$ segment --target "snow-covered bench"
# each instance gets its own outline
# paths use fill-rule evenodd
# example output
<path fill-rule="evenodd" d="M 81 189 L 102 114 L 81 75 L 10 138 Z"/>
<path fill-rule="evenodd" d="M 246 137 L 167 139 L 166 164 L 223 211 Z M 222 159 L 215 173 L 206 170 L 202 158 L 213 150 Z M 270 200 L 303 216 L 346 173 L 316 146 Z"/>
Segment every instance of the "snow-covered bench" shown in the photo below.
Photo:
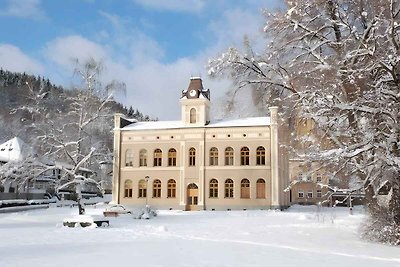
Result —
<path fill-rule="evenodd" d="M 108 220 L 103 217 L 99 216 L 94 216 L 81 215 L 69 218 L 65 218 L 63 221 L 63 226 L 71 227 L 75 227 L 79 226 L 84 227 L 108 227 L 109 225 L 109 220 Z"/>

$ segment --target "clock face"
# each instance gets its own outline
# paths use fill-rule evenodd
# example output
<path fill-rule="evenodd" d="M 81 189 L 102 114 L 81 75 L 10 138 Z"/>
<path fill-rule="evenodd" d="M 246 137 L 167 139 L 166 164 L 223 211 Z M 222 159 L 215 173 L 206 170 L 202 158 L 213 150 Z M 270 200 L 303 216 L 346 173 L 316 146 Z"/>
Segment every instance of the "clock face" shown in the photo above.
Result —
<path fill-rule="evenodd" d="M 193 89 L 189 91 L 189 95 L 192 97 L 196 96 L 197 93 L 195 89 Z"/>

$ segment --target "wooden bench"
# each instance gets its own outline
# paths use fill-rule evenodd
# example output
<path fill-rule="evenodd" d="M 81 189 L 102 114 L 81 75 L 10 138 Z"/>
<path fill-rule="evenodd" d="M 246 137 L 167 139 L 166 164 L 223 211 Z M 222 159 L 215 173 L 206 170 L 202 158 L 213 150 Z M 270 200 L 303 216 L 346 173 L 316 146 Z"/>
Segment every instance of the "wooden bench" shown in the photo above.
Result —
<path fill-rule="evenodd" d="M 103 213 L 104 217 L 116 217 L 118 216 L 118 212 L 114 211 L 104 211 Z"/>

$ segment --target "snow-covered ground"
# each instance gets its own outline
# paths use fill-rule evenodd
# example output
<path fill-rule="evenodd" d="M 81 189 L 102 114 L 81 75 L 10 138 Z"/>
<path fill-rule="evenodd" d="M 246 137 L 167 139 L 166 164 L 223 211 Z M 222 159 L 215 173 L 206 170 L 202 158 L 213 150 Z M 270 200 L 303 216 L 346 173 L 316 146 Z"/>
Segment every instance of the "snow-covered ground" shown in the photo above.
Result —
<path fill-rule="evenodd" d="M 356 209 L 353 215 L 349 215 L 348 209 L 344 208 L 323 209 L 320 213 L 314 206 L 306 207 L 295 206 L 284 212 L 270 211 L 204 211 L 200 212 L 160 211 L 158 216 L 151 220 L 134 220 L 129 214 L 111 219 L 111 226 L 107 228 L 68 228 L 62 226 L 62 219 L 77 213 L 77 208 L 55 208 L 28 211 L 16 213 L 0 214 L 0 267 L 35 266 L 39 267 L 46 266 L 68 267 L 75 266 L 108 266 L 112 267 L 123 266 L 247 266 L 317 266 L 321 267 L 332 266 L 400 266 L 400 248 L 370 243 L 359 239 L 358 226 L 365 217 L 362 209 Z M 88 214 L 101 214 L 104 207 L 92 208 L 87 208 Z"/>

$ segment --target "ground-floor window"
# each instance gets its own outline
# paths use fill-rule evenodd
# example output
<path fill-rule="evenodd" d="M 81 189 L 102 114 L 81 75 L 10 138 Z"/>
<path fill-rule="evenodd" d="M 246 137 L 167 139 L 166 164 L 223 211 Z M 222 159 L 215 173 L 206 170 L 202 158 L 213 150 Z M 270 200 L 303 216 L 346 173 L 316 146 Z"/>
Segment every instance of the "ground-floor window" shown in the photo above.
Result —
<path fill-rule="evenodd" d="M 321 198 L 322 196 L 322 191 L 321 190 L 317 190 L 316 196 L 317 198 Z"/>
<path fill-rule="evenodd" d="M 225 198 L 233 198 L 234 196 L 234 183 L 232 179 L 227 179 L 225 182 Z"/>
<path fill-rule="evenodd" d="M 313 191 L 311 190 L 310 189 L 307 193 L 307 198 L 313 198 Z"/>
<path fill-rule="evenodd" d="M 127 198 L 132 198 L 133 190 L 133 185 L 131 180 L 127 180 L 126 182 L 125 180 L 124 189 L 124 197 Z"/>
<path fill-rule="evenodd" d="M 176 181 L 174 179 L 170 179 L 169 181 L 168 179 L 167 192 L 167 197 L 170 198 L 175 198 L 176 196 Z"/>
<path fill-rule="evenodd" d="M 145 198 L 147 195 L 147 184 L 145 180 L 141 180 L 139 181 L 138 190 L 138 197 L 141 198 Z"/>
<path fill-rule="evenodd" d="M 155 181 L 154 179 L 153 186 L 153 198 L 160 198 L 161 196 L 161 181 L 157 179 Z"/>
<path fill-rule="evenodd" d="M 212 198 L 218 198 L 218 181 L 216 179 L 212 179 L 210 182 L 209 193 L 209 197 Z"/>
<path fill-rule="evenodd" d="M 304 191 L 303 190 L 299 190 L 298 193 L 298 197 L 300 198 L 304 198 Z"/>

